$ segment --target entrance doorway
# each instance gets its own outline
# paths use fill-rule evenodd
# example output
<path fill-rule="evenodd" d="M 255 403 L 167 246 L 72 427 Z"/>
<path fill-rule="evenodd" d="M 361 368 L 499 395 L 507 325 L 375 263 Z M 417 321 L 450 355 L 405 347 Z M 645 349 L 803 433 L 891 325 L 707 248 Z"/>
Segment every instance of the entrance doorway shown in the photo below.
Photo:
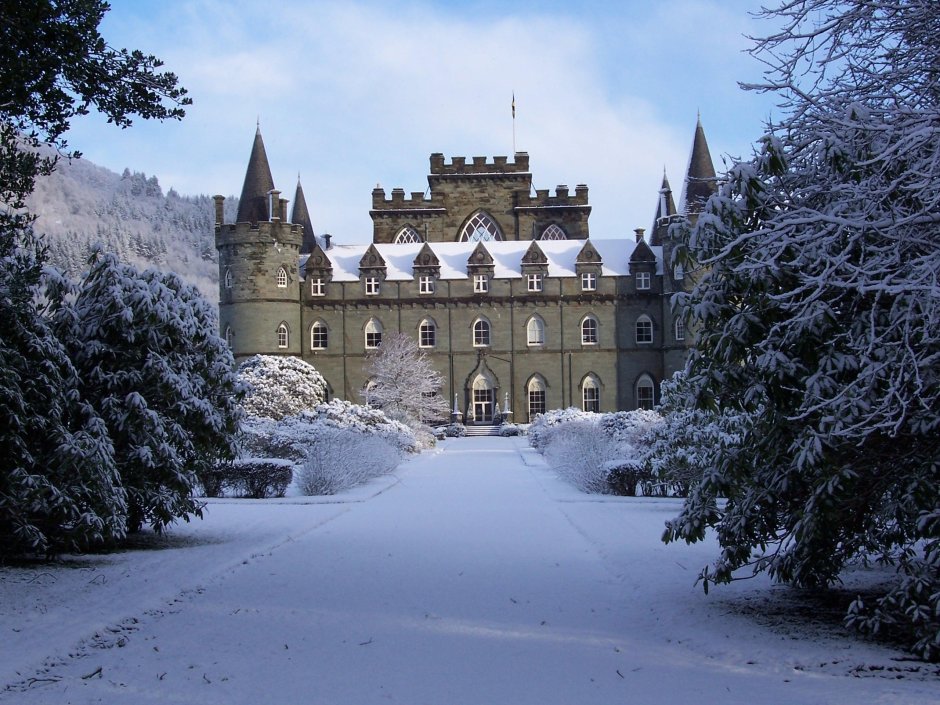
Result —
<path fill-rule="evenodd" d="M 476 423 L 492 423 L 494 415 L 494 390 L 489 388 L 475 388 L 473 391 L 473 418 Z"/>

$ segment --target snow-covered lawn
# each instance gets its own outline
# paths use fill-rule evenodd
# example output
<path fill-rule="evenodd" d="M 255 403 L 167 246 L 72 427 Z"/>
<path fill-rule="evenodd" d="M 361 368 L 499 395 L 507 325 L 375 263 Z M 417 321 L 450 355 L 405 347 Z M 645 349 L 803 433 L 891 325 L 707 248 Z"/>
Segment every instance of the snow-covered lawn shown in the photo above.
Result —
<path fill-rule="evenodd" d="M 714 553 L 714 546 L 665 546 L 659 542 L 663 521 L 677 512 L 677 500 L 596 497 L 580 494 L 554 477 L 522 438 L 452 439 L 368 485 L 328 499 L 210 501 L 205 520 L 174 527 L 165 539 L 144 541 L 139 550 L 69 559 L 58 565 L 0 568 L 0 701 L 14 703 L 298 703 L 516 704 L 709 703 L 788 704 L 937 703 L 940 685 L 937 667 L 907 660 L 904 654 L 845 635 L 836 621 L 796 615 L 800 594 L 754 579 L 703 595 L 693 578 Z"/>

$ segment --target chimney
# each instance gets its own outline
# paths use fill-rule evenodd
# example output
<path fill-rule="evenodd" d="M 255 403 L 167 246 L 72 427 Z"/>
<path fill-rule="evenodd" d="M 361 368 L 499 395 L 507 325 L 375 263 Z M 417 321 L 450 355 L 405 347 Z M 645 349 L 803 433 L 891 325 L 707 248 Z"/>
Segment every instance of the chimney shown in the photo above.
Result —
<path fill-rule="evenodd" d="M 645 232 L 644 228 L 636 228 L 634 231 L 636 235 L 636 242 L 638 243 L 644 241 L 644 232 Z"/>
<path fill-rule="evenodd" d="M 324 250 L 328 250 L 331 249 L 331 237 L 332 237 L 329 233 L 325 233 L 322 235 L 324 243 Z"/>
<path fill-rule="evenodd" d="M 215 195 L 213 198 L 215 205 L 215 224 L 219 225 L 223 224 L 224 218 L 224 210 L 223 205 L 226 197 L 219 195 Z"/>

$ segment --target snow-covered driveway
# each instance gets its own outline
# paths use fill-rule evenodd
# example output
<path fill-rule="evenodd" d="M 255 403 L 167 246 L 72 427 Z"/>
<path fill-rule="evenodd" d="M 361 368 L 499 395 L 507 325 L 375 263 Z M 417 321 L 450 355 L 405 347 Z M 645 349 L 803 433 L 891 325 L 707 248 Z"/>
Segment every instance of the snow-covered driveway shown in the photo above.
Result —
<path fill-rule="evenodd" d="M 0 627 L 19 640 L 8 653 L 19 675 L 3 666 L 4 682 L 19 685 L 0 694 L 0 701 L 14 703 L 320 703 L 493 704 L 684 703 L 936 703 L 940 681 L 921 668 L 903 679 L 851 676 L 857 666 L 906 667 L 895 652 L 820 632 L 786 633 L 731 606 L 760 600 L 771 589 L 764 583 L 739 584 L 706 598 L 692 581 L 715 547 L 663 546 L 659 541 L 663 520 L 676 512 L 675 501 L 587 498 L 557 481 L 523 439 L 457 439 L 402 466 L 395 481 L 340 498 L 339 504 L 213 503 L 205 520 L 174 530 L 188 540 L 173 548 L 128 553 L 100 566 L 102 591 L 111 586 L 111 613 L 87 585 L 78 597 L 41 580 L 20 587 L 47 591 L 65 616 L 90 606 L 90 620 L 111 619 L 111 628 L 77 635 L 47 611 L 37 617 L 25 606 L 0 610 Z M 37 672 L 39 655 L 57 657 Z M 1 595 L 13 595 L 8 577 Z"/>

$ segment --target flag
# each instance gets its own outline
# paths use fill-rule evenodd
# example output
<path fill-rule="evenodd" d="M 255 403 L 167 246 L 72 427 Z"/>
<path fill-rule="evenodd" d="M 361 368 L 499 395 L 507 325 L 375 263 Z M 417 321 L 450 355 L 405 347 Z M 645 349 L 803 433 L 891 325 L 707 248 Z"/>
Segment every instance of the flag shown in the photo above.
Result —
<path fill-rule="evenodd" d="M 514 120 L 515 116 L 515 104 L 514 93 L 513 91 L 512 98 L 512 102 L 511 107 L 512 117 Z"/>

